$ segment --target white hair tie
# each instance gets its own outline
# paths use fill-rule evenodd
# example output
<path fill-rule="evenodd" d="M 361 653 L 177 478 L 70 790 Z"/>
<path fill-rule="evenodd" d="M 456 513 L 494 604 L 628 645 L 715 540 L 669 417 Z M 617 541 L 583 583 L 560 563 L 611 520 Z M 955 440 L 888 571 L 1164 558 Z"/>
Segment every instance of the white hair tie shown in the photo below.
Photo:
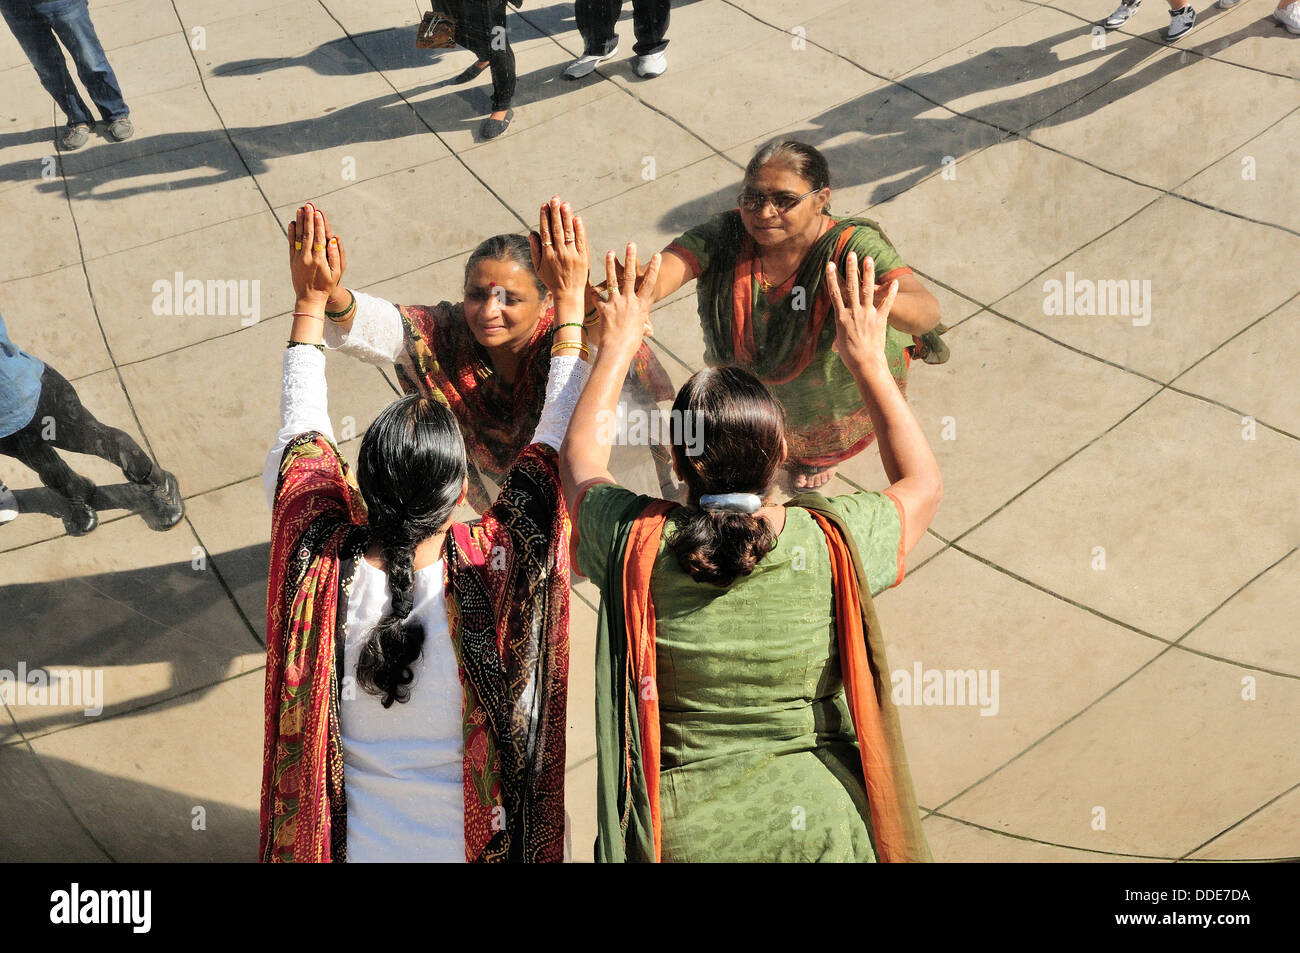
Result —
<path fill-rule="evenodd" d="M 759 496 L 749 493 L 724 493 L 722 494 L 706 494 L 701 496 L 699 502 L 701 508 L 710 511 L 718 511 L 751 514 L 755 513 L 762 507 L 762 502 Z"/>

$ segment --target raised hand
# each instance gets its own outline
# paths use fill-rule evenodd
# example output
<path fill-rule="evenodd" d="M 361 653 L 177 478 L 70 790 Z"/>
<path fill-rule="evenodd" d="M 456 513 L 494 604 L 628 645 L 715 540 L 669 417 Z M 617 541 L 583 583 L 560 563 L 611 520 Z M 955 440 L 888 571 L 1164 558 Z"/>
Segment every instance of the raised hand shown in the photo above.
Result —
<path fill-rule="evenodd" d="M 289 224 L 288 234 L 291 274 L 297 300 L 304 303 L 309 302 L 324 304 L 337 289 L 343 272 L 344 262 L 340 240 L 330 233 L 322 213 L 309 203 L 299 209 L 296 220 Z"/>
<path fill-rule="evenodd" d="M 606 254 L 606 280 L 603 286 L 609 291 L 607 300 L 596 300 L 595 306 L 600 327 L 602 351 L 611 347 L 627 349 L 625 353 L 629 359 L 647 333 L 654 333 L 648 317 L 654 302 L 654 290 L 662 258 L 657 252 L 638 278 L 637 252 L 635 243 L 628 243 L 625 262 L 621 267 L 613 251 Z"/>
<path fill-rule="evenodd" d="M 834 261 L 826 263 L 826 285 L 834 313 L 836 324 L 835 350 L 850 370 L 867 368 L 874 362 L 883 362 L 888 316 L 897 294 L 898 281 L 892 281 L 879 307 L 875 303 L 875 272 L 873 258 L 867 257 L 860 275 L 856 253 L 850 252 L 846 264 L 845 287 L 843 295 Z"/>
<path fill-rule="evenodd" d="M 549 203 L 541 206 L 537 231 L 529 233 L 533 266 L 538 276 L 556 299 L 579 300 L 583 297 L 589 269 L 589 256 L 586 232 L 581 217 L 573 213 L 569 203 L 562 201 L 559 196 L 553 196 Z"/>

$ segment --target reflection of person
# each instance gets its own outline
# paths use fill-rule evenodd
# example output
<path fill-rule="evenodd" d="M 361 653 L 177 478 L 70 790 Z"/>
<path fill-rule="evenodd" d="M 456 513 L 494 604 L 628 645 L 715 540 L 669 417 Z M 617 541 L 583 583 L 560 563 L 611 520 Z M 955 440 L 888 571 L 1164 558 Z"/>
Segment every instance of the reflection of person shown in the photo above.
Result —
<path fill-rule="evenodd" d="M 94 119 L 72 81 L 60 45 L 60 40 L 72 57 L 80 79 L 96 105 L 106 126 L 106 135 L 115 142 L 131 138 L 134 131 L 118 81 L 99 40 L 90 17 L 87 0 L 0 0 L 0 11 L 36 72 L 43 86 L 66 116 L 67 123 L 58 140 L 61 149 L 72 150 L 86 144 Z"/>
<path fill-rule="evenodd" d="M 780 405 L 757 377 L 738 367 L 707 368 L 690 378 L 677 395 L 674 412 L 695 417 L 706 438 L 696 456 L 674 435 L 674 464 L 690 493 L 685 507 L 634 494 L 614 483 L 608 471 L 609 447 L 599 443 L 599 420 L 610 411 L 652 300 L 659 263 L 653 260 L 639 291 L 634 289 L 635 251 L 630 245 L 623 288 L 602 305 L 603 341 L 560 452 L 561 475 L 574 526 L 576 565 L 602 591 L 597 639 L 598 861 L 929 860 L 890 693 L 889 672 L 869 595 L 902 582 L 907 554 L 922 538 L 943 493 L 937 464 L 884 359 L 887 316 L 898 292 L 898 280 L 890 282 L 879 310 L 873 305 L 874 273 L 869 259 L 860 279 L 856 255 L 847 258 L 848 305 L 841 300 L 832 263 L 828 276 L 838 357 L 856 382 L 877 434 L 890 488 L 827 499 L 814 493 L 777 506 L 774 483 L 787 447 Z"/>
<path fill-rule="evenodd" d="M 1169 0 L 1171 22 L 1166 34 L 1167 39 L 1172 40 L 1180 38 L 1191 30 L 1196 20 L 1196 12 L 1188 0 Z M 1126 23 L 1136 12 L 1142 0 L 1121 0 L 1120 4 L 1113 13 L 1101 23 L 1106 29 L 1117 29 Z"/>
<path fill-rule="evenodd" d="M 584 44 L 584 53 L 564 70 L 563 77 L 575 80 L 591 74 L 599 64 L 618 54 L 618 37 L 615 28 L 624 0 L 576 0 L 575 16 Z M 670 0 L 633 0 L 635 43 L 634 72 L 641 78 L 651 78 L 661 75 L 667 68 L 666 48 L 668 44 L 666 36 L 670 18 Z"/>
<path fill-rule="evenodd" d="M 828 209 L 831 195 L 829 169 L 819 150 L 798 141 L 782 141 L 763 146 L 748 163 L 738 209 L 722 213 L 683 234 L 665 249 L 654 298 L 661 301 L 691 279 L 697 281 L 698 309 L 705 340 L 705 362 L 712 366 L 735 363 L 753 372 L 770 387 L 787 412 L 791 484 L 796 489 L 819 487 L 831 479 L 836 465 L 862 451 L 873 439 L 872 423 L 850 374 L 832 351 L 834 327 L 823 279 L 826 262 L 835 261 L 843 268 L 847 253 L 874 257 L 883 282 L 897 278 L 900 287 L 884 346 L 896 380 L 903 388 L 912 355 L 945 358 L 947 349 L 938 338 L 939 306 L 895 250 L 876 223 L 864 218 L 830 216 Z"/>
<path fill-rule="evenodd" d="M 568 215 L 540 226 L 535 250 L 562 324 L 551 345 L 547 395 L 536 431 L 506 474 L 497 502 L 474 524 L 453 523 L 452 512 L 468 488 L 466 454 L 455 416 L 428 395 L 408 394 L 380 412 L 362 439 L 355 479 L 335 445 L 326 402 L 322 333 L 327 300 L 342 271 L 340 248 L 319 212 L 308 204 L 288 231 L 297 304 L 284 366 L 281 428 L 263 479 L 273 506 L 267 637 L 266 714 L 260 845 L 262 861 L 559 861 L 563 856 L 569 575 L 567 517 L 554 453 L 587 374 L 581 321 L 587 270 L 585 234 Z"/>
<path fill-rule="evenodd" d="M 459 422 L 472 465 L 469 502 L 481 513 L 491 499 L 479 473 L 497 484 L 535 431 L 547 385 L 550 346 L 554 332 L 553 299 L 533 267 L 528 240 L 518 235 L 498 235 L 484 241 L 471 254 L 465 265 L 463 303 L 442 302 L 432 306 L 399 305 L 337 285 L 330 297 L 324 341 L 326 346 L 375 365 L 394 364 L 403 390 L 436 397 L 453 411 Z M 630 396 L 647 405 L 673 396 L 666 373 L 646 345 L 638 354 Z M 663 459 L 661 481 L 669 476 Z"/>
<path fill-rule="evenodd" d="M 513 118 L 512 102 L 516 86 L 516 59 L 509 42 L 507 19 L 507 0 L 443 0 L 444 5 L 456 19 L 456 43 L 478 55 L 478 60 L 451 81 L 455 84 L 467 83 L 478 77 L 490 65 L 493 85 L 492 110 L 480 127 L 481 138 L 488 140 L 499 136 L 505 132 Z M 518 8 L 523 0 L 509 0 Z"/>
<path fill-rule="evenodd" d="M 96 484 L 71 469 L 55 449 L 95 455 L 120 466 L 129 482 L 147 488 L 148 501 L 164 530 L 174 526 L 184 515 L 184 504 L 174 475 L 158 467 L 127 433 L 103 424 L 83 406 L 73 386 L 58 371 L 13 345 L 0 316 L 0 454 L 10 455 L 35 471 L 44 485 L 63 497 L 68 512 L 63 521 L 70 535 L 83 535 L 97 528 L 99 518 L 92 504 Z"/>
<path fill-rule="evenodd" d="M 1300 0 L 1278 0 L 1277 6 L 1272 12 L 1272 18 L 1293 34 L 1300 34 Z M 1217 6 L 1221 8 L 1229 8 L 1237 5 L 1242 0 L 1217 0 Z"/>

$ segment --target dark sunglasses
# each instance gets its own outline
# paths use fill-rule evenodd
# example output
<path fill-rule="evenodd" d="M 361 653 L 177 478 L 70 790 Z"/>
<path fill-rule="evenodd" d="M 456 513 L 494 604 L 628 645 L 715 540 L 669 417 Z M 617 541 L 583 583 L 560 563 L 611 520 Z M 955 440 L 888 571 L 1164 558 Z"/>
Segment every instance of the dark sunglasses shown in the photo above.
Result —
<path fill-rule="evenodd" d="M 796 197 L 787 191 L 770 195 L 754 190 L 745 189 L 740 192 L 737 199 L 739 207 L 748 212 L 755 213 L 760 212 L 766 205 L 770 201 L 777 212 L 782 213 L 789 212 L 804 199 L 822 190 L 814 189 Z"/>

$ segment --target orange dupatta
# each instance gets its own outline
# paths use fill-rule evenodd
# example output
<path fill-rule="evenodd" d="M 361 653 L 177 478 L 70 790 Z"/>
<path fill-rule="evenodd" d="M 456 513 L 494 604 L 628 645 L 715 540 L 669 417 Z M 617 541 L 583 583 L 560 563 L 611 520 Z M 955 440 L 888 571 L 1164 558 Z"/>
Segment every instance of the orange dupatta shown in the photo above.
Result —
<path fill-rule="evenodd" d="M 923 862 L 931 860 L 920 822 L 895 707 L 890 697 L 888 671 L 878 622 L 851 539 L 846 539 L 837 516 L 819 506 L 818 494 L 799 498 L 825 534 L 830 555 L 837 635 L 846 694 L 858 743 L 879 862 Z M 655 863 L 661 860 L 661 818 L 659 792 L 660 740 L 654 609 L 650 594 L 650 579 L 668 513 L 675 504 L 657 499 L 633 523 L 626 548 L 623 570 L 623 607 L 628 639 L 628 654 L 637 690 L 642 769 L 653 830 Z"/>

